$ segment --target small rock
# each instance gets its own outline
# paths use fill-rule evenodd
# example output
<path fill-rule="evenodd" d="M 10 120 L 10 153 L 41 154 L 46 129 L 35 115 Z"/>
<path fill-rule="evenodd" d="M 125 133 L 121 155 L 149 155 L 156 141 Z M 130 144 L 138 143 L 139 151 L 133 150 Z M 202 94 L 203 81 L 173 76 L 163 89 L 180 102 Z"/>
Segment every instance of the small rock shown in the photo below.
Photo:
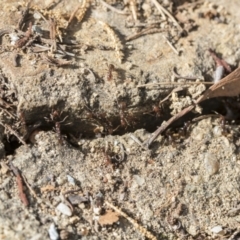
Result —
<path fill-rule="evenodd" d="M 188 230 L 189 234 L 193 236 L 196 236 L 198 234 L 197 227 L 194 225 L 190 225 L 189 229 Z"/>
<path fill-rule="evenodd" d="M 222 135 L 222 128 L 219 126 L 215 126 L 213 129 L 213 133 L 215 137 L 218 137 Z"/>
<path fill-rule="evenodd" d="M 222 226 L 219 225 L 214 227 L 211 229 L 211 233 L 212 232 L 216 234 L 218 234 L 222 232 L 223 231 Z"/>
<path fill-rule="evenodd" d="M 67 175 L 68 182 L 72 185 L 75 186 L 75 179 L 69 175 Z"/>
<path fill-rule="evenodd" d="M 50 239 L 53 240 L 58 240 L 59 239 L 59 235 L 57 230 L 53 222 L 50 226 L 48 231 Z"/>
<path fill-rule="evenodd" d="M 56 210 L 57 210 L 63 214 L 69 216 L 69 217 L 72 216 L 72 212 L 70 208 L 65 204 L 64 203 L 60 203 L 56 208 Z"/>
<path fill-rule="evenodd" d="M 205 168 L 209 176 L 216 174 L 219 171 L 220 165 L 218 161 L 214 155 L 210 153 L 206 153 L 204 160 Z"/>
<path fill-rule="evenodd" d="M 133 175 L 133 178 L 138 185 L 141 186 L 145 183 L 145 179 L 141 177 L 138 175 Z"/>

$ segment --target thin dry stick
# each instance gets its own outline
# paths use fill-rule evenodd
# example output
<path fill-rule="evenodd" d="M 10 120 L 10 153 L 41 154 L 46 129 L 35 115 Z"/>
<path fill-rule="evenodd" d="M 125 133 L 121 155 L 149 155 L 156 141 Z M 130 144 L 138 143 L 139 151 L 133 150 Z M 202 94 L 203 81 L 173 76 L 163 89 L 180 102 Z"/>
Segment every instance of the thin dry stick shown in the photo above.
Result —
<path fill-rule="evenodd" d="M 184 90 L 184 88 L 182 87 L 178 87 L 174 89 L 173 89 L 170 94 L 167 95 L 164 99 L 159 102 L 159 106 L 170 98 L 170 95 L 171 97 L 173 93 L 178 92 Z"/>
<path fill-rule="evenodd" d="M 71 23 L 73 20 L 73 19 L 75 16 L 80 7 L 80 5 L 76 7 L 76 8 L 72 13 L 67 23 L 66 29 L 67 28 L 68 28 Z"/>
<path fill-rule="evenodd" d="M 17 28 L 17 29 L 21 30 L 22 29 L 27 16 L 29 12 L 29 7 L 31 2 L 30 0 L 27 4 L 26 8 L 25 9 L 22 13 L 22 15 L 18 23 Z"/>
<path fill-rule="evenodd" d="M 26 178 L 22 173 L 22 177 L 24 181 L 24 182 L 30 191 L 31 195 L 32 194 L 37 200 L 38 198 L 35 192 L 32 188 L 28 183 Z"/>
<path fill-rule="evenodd" d="M 144 146 L 143 146 L 142 142 L 135 136 L 132 134 L 130 134 L 130 137 L 140 146 L 146 150 L 149 150 Z"/>
<path fill-rule="evenodd" d="M 152 0 L 152 1 L 157 8 L 160 12 L 161 13 L 163 12 L 165 14 L 178 26 L 181 31 L 183 31 L 182 27 L 180 25 L 176 20 L 165 8 L 161 6 L 157 0 Z"/>
<path fill-rule="evenodd" d="M 136 0 L 129 0 L 130 6 L 132 13 L 133 18 L 136 23 L 137 20 L 137 13 Z"/>
<path fill-rule="evenodd" d="M 126 12 L 115 8 L 108 4 L 104 1 L 103 0 L 99 0 L 101 3 L 103 5 L 107 8 L 119 14 L 126 15 L 127 13 Z"/>
<path fill-rule="evenodd" d="M 83 2 L 80 9 L 79 14 L 76 15 L 77 18 L 80 23 L 84 17 L 86 12 L 88 8 L 88 0 L 83 0 Z"/>
<path fill-rule="evenodd" d="M 23 182 L 23 181 L 22 177 L 18 168 L 14 166 L 12 162 L 10 162 L 10 167 L 16 177 L 17 187 L 18 185 L 19 196 L 21 200 L 26 207 L 29 205 L 29 202 L 26 195 L 24 191 Z"/>
<path fill-rule="evenodd" d="M 56 36 L 56 23 L 54 19 L 52 17 L 49 21 L 50 38 L 52 42 L 51 50 L 54 51 L 57 49 Z"/>
<path fill-rule="evenodd" d="M 157 0 L 152 0 L 153 3 L 156 7 L 160 13 L 163 19 L 166 20 L 166 17 L 163 11 L 162 10 L 161 6 L 158 2 Z"/>
<path fill-rule="evenodd" d="M 143 236 L 148 238 L 152 240 L 157 240 L 157 238 L 150 232 L 145 228 L 138 224 L 137 221 L 131 218 L 125 213 L 120 209 L 114 206 L 114 205 L 107 201 L 105 201 L 106 204 L 113 209 L 122 216 L 126 218 L 130 223 L 132 223 L 135 228 L 141 232 Z"/>
<path fill-rule="evenodd" d="M 172 69 L 174 77 L 177 79 L 183 79 L 190 80 L 194 80 L 201 79 L 197 77 L 183 76 L 182 76 L 177 73 L 175 68 L 173 68 L 173 71 Z"/>
<path fill-rule="evenodd" d="M 236 236 L 240 233 L 240 228 L 238 228 L 230 237 L 230 238 L 227 239 L 229 240 L 234 240 Z"/>
<path fill-rule="evenodd" d="M 194 85 L 201 84 L 212 85 L 215 83 L 211 82 L 204 82 L 198 81 L 200 82 L 183 82 L 185 83 L 177 82 L 171 82 L 155 83 L 150 83 L 139 85 L 137 85 L 137 88 L 145 87 L 149 87 L 162 85 L 166 86 L 164 85 L 178 85 L 182 86 L 185 85 L 183 86 L 188 85 Z"/>
<path fill-rule="evenodd" d="M 180 118 L 189 112 L 194 109 L 195 105 L 192 105 L 184 109 L 179 113 L 176 115 L 175 115 L 168 120 L 165 124 L 160 127 L 152 134 L 150 138 L 146 140 L 143 144 L 144 146 L 149 147 L 156 138 L 169 127 L 172 123 Z"/>
<path fill-rule="evenodd" d="M 0 125 L 1 125 L 15 136 L 23 145 L 27 146 L 27 144 L 26 143 L 20 135 L 7 124 L 5 124 L 0 121 Z"/>
<path fill-rule="evenodd" d="M 167 38 L 167 37 L 163 35 L 163 36 L 167 43 L 173 51 L 175 53 L 178 55 L 179 55 L 179 52 L 178 51 Z"/>
<path fill-rule="evenodd" d="M 125 38 L 125 41 L 130 41 L 142 36 L 148 34 L 152 34 L 156 33 L 165 32 L 165 30 L 161 30 L 163 29 L 149 27 L 149 28 L 143 30 L 135 34 Z"/>

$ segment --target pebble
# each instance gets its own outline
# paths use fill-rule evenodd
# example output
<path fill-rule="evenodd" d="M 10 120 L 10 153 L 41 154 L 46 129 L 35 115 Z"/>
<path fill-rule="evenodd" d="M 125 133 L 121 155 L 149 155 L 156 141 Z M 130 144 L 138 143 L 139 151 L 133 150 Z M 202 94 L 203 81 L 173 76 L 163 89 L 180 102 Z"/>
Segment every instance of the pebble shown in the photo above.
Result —
<path fill-rule="evenodd" d="M 59 235 L 57 230 L 53 222 L 50 226 L 48 231 L 50 239 L 53 240 L 58 240 L 59 239 Z"/>
<path fill-rule="evenodd" d="M 199 141 L 200 141 L 204 138 L 204 134 L 205 134 L 201 128 L 199 127 L 195 127 L 197 128 L 194 128 L 191 135 L 194 140 Z"/>
<path fill-rule="evenodd" d="M 188 230 L 189 234 L 193 236 L 196 236 L 198 233 L 197 227 L 194 225 L 190 225 L 189 229 Z"/>
<path fill-rule="evenodd" d="M 70 208 L 65 204 L 64 203 L 60 203 L 56 208 L 56 210 L 57 210 L 63 214 L 67 216 L 72 216 L 72 212 Z"/>
<path fill-rule="evenodd" d="M 213 129 L 213 133 L 215 137 L 223 136 L 222 135 L 222 128 L 219 126 L 215 126 Z"/>
<path fill-rule="evenodd" d="M 71 185 L 75 186 L 75 179 L 69 175 L 67 175 L 67 179 L 68 181 Z"/>
<path fill-rule="evenodd" d="M 204 160 L 205 168 L 208 175 L 210 176 L 215 174 L 219 171 L 220 165 L 218 161 L 214 155 L 210 153 L 206 153 Z"/>
<path fill-rule="evenodd" d="M 133 175 L 133 178 L 138 185 L 141 186 L 145 183 L 145 179 L 141 177 L 138 175 Z"/>
<path fill-rule="evenodd" d="M 211 232 L 216 233 L 214 234 L 218 234 L 221 233 L 223 229 L 222 230 L 222 226 L 218 225 L 214 227 L 211 229 Z"/>

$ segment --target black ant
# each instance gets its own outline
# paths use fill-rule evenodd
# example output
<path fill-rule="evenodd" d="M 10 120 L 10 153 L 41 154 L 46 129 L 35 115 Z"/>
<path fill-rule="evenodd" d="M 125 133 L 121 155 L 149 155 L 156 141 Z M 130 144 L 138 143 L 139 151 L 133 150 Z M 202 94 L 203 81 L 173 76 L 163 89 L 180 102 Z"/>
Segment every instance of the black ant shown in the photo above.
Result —
<path fill-rule="evenodd" d="M 51 115 L 50 113 L 50 118 L 46 118 L 44 119 L 48 122 L 53 122 L 55 126 L 55 128 L 54 129 L 58 136 L 58 139 L 61 146 L 63 144 L 63 140 L 61 132 L 61 123 L 63 123 L 68 117 L 67 115 L 62 121 L 61 118 L 62 112 L 58 113 L 60 112 L 56 110 L 52 110 Z"/>

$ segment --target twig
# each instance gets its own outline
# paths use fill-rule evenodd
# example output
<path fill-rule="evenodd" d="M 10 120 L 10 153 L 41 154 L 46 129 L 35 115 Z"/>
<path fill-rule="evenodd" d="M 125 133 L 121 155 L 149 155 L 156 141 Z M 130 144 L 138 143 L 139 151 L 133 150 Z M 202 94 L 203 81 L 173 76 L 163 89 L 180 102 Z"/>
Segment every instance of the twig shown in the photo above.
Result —
<path fill-rule="evenodd" d="M 214 76 L 214 83 L 217 83 L 222 79 L 225 72 L 225 70 L 230 73 L 231 72 L 231 68 L 228 64 L 227 62 L 222 59 L 219 58 L 212 49 L 210 49 L 208 50 L 211 55 L 216 63 L 216 68 Z"/>
<path fill-rule="evenodd" d="M 40 34 L 36 34 L 34 37 L 29 40 L 28 41 L 22 48 L 24 50 L 28 47 L 32 45 L 32 44 L 36 39 L 40 37 Z"/>
<path fill-rule="evenodd" d="M 152 134 L 150 138 L 146 140 L 143 144 L 144 146 L 149 147 L 156 138 L 169 127 L 172 123 L 180 118 L 189 112 L 194 109 L 195 105 L 192 105 L 184 109 L 176 115 L 170 118 L 165 124 L 161 126 Z"/>
<path fill-rule="evenodd" d="M 212 85 L 215 83 L 211 82 L 204 82 L 198 81 L 200 82 L 183 82 L 185 83 L 177 82 L 171 82 L 155 83 L 150 83 L 139 85 L 136 86 L 139 88 L 144 87 L 148 87 L 161 85 L 165 86 L 166 85 L 181 85 L 179 86 L 186 85 L 192 85 L 201 84 Z"/>
<path fill-rule="evenodd" d="M 26 207 L 29 205 L 29 202 L 27 198 L 25 193 L 24 192 L 23 181 L 22 177 L 18 168 L 14 166 L 12 162 L 10 162 L 10 167 L 16 177 L 17 187 L 18 185 L 19 196 L 21 200 Z"/>
<path fill-rule="evenodd" d="M 126 12 L 115 8 L 108 4 L 104 1 L 103 0 L 99 0 L 101 3 L 103 5 L 107 8 L 119 14 L 126 15 L 127 13 Z"/>
<path fill-rule="evenodd" d="M 163 35 L 163 36 L 167 43 L 174 52 L 175 53 L 178 55 L 179 55 L 179 52 L 178 51 L 167 38 L 167 37 Z"/>
<path fill-rule="evenodd" d="M 119 162 L 123 162 L 125 159 L 125 151 L 124 146 L 121 142 L 117 141 L 117 144 L 120 146 L 121 152 L 120 156 L 118 160 Z"/>
<path fill-rule="evenodd" d="M 129 0 L 130 6 L 132 13 L 133 18 L 136 23 L 137 20 L 137 13 L 136 0 Z"/>
<path fill-rule="evenodd" d="M 212 117 L 218 118 L 222 115 L 218 114 L 206 114 L 208 115 L 203 115 L 195 118 L 191 120 L 193 121 L 191 122 L 197 122 L 203 119 L 209 118 Z"/>
<path fill-rule="evenodd" d="M 66 28 L 68 28 L 76 14 L 80 7 L 81 6 L 77 6 L 75 10 L 74 10 L 70 16 L 69 20 L 68 20 Z"/>
<path fill-rule="evenodd" d="M 194 77 L 184 76 L 179 75 L 176 71 L 176 68 L 172 68 L 174 69 L 172 70 L 175 78 L 178 79 L 194 80 L 200 79 L 198 77 Z"/>
<path fill-rule="evenodd" d="M 17 48 L 21 48 L 24 47 L 29 40 L 31 36 L 32 32 L 32 22 L 30 22 L 29 25 L 28 29 L 25 34 L 25 36 L 16 41 L 15 45 Z"/>
<path fill-rule="evenodd" d="M 72 64 L 72 61 L 63 60 L 59 59 L 56 59 L 50 56 L 46 56 L 44 60 L 46 60 L 46 62 L 51 63 L 49 64 L 56 65 L 58 67 L 68 66 L 68 65 Z"/>
<path fill-rule="evenodd" d="M 114 206 L 114 205 L 107 201 L 104 202 L 115 211 L 121 215 L 122 216 L 126 218 L 140 233 L 142 233 L 143 236 L 148 238 L 152 240 L 157 240 L 157 239 L 152 233 L 142 226 L 137 223 L 137 221 L 131 218 L 125 213 L 120 209 Z"/>
<path fill-rule="evenodd" d="M 5 124 L 0 121 L 0 125 L 1 125 L 15 136 L 23 145 L 27 146 L 27 144 L 26 143 L 20 135 L 7 124 Z"/>
<path fill-rule="evenodd" d="M 182 32 L 183 31 L 182 27 L 180 25 L 176 20 L 165 8 L 161 6 L 157 0 L 152 0 L 152 1 L 162 15 L 162 12 L 168 16 L 179 28 Z"/>
<path fill-rule="evenodd" d="M 217 66 L 223 66 L 226 71 L 230 73 L 232 70 L 228 63 L 222 59 L 217 56 L 215 52 L 211 49 L 208 50 L 211 55 L 216 63 Z"/>
<path fill-rule="evenodd" d="M 29 185 L 27 180 L 25 176 L 22 174 L 22 179 L 23 177 L 24 182 L 30 191 L 33 196 L 37 199 L 38 199 L 38 197 L 35 192 L 30 185 Z"/>
<path fill-rule="evenodd" d="M 229 240 L 234 240 L 236 236 L 240 233 L 240 229 L 238 228 L 230 237 L 230 238 L 227 239 Z"/>
<path fill-rule="evenodd" d="M 163 103 L 168 100 L 171 95 L 172 97 L 172 93 L 178 92 L 183 90 L 183 87 L 178 87 L 174 89 L 173 89 L 170 94 L 167 95 L 164 99 L 159 102 L 159 106 Z"/>
<path fill-rule="evenodd" d="M 143 30 L 137 33 L 127 37 L 125 39 L 126 42 L 129 41 L 133 40 L 144 35 L 148 34 L 152 34 L 156 33 L 165 32 L 165 30 L 161 30 L 163 29 L 149 27 L 149 28 Z"/>
<path fill-rule="evenodd" d="M 27 5 L 24 11 L 22 12 L 20 20 L 19 20 L 17 25 L 17 29 L 22 30 L 23 26 L 24 23 L 29 12 L 29 8 L 30 4 L 31 1 L 30 0 L 27 4 Z"/>
<path fill-rule="evenodd" d="M 57 49 L 56 40 L 56 23 L 54 19 L 52 17 L 49 21 L 49 28 L 50 34 L 50 38 L 52 41 L 52 45 L 51 50 L 54 51 Z"/>
<path fill-rule="evenodd" d="M 152 0 L 153 3 L 156 7 L 160 13 L 164 21 L 165 19 L 166 21 L 166 17 L 163 11 L 161 6 L 158 2 L 157 0 Z"/>
<path fill-rule="evenodd" d="M 145 150 L 148 150 L 148 148 L 146 148 L 138 138 L 132 134 L 130 134 L 130 137 L 140 146 Z"/>

